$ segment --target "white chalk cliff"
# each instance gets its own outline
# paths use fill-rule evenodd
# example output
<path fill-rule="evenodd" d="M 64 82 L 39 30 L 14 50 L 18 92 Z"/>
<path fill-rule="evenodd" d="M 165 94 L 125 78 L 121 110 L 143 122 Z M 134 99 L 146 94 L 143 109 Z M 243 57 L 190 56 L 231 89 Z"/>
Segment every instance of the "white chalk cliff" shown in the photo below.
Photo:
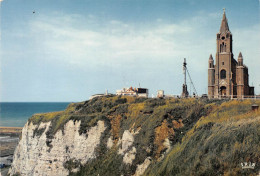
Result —
<path fill-rule="evenodd" d="M 64 134 L 60 129 L 55 135 L 51 142 L 52 148 L 48 147 L 46 143 L 46 133 L 50 126 L 50 122 L 46 123 L 41 123 L 38 129 L 45 128 L 44 132 L 40 136 L 34 135 L 34 131 L 37 127 L 37 126 L 27 122 L 23 129 L 22 133 L 22 137 L 15 151 L 14 156 L 14 160 L 11 169 L 9 170 L 10 176 L 18 173 L 22 175 L 48 175 L 63 176 L 69 174 L 69 170 L 63 166 L 68 161 L 78 161 L 84 165 L 89 159 L 95 158 L 95 148 L 99 145 L 101 136 L 106 129 L 105 125 L 103 121 L 98 121 L 97 125 L 90 128 L 86 134 L 79 135 L 80 121 L 76 121 L 74 123 L 71 119 L 64 127 Z M 78 171 L 75 168 L 74 171 Z"/>

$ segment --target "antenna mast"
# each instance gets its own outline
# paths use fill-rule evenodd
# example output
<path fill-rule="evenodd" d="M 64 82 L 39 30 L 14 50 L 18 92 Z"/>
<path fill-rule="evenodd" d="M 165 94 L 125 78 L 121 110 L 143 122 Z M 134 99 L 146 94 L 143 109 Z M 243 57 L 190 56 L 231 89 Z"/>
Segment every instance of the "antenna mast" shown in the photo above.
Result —
<path fill-rule="evenodd" d="M 186 58 L 184 58 L 183 66 L 184 82 L 182 90 L 182 95 L 180 95 L 184 98 L 187 98 L 189 95 L 189 93 L 187 89 L 187 79 L 186 81 L 187 77 L 187 73 L 190 80 L 192 87 L 194 91 L 193 95 L 197 95 L 197 92 L 192 80 L 188 70 L 187 67 Z"/>
<path fill-rule="evenodd" d="M 186 68 L 187 63 L 186 62 L 186 58 L 184 58 L 183 68 L 184 78 L 184 85 L 186 85 L 186 74 L 187 66 Z"/>
<path fill-rule="evenodd" d="M 183 87 L 182 90 L 182 95 L 180 95 L 184 98 L 186 98 L 190 95 L 189 94 L 187 90 L 186 77 L 187 69 L 186 64 L 187 66 L 186 59 L 187 58 L 184 58 L 183 67 L 184 81 Z"/>

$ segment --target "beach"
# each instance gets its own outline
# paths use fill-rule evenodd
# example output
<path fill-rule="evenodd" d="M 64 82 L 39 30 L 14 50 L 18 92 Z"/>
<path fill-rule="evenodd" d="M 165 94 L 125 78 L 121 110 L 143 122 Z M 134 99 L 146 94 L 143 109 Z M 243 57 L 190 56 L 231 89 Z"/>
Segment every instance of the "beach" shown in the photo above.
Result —
<path fill-rule="evenodd" d="M 0 127 L 0 134 L 3 134 L 1 133 L 6 134 L 11 134 L 16 135 L 21 133 L 22 129 L 22 127 Z"/>
<path fill-rule="evenodd" d="M 59 111 L 63 110 L 68 106 L 69 102 L 0 102 L 0 166 L 5 163 L 5 167 L 1 169 L 1 175 L 6 175 L 10 164 L 12 163 L 14 151 L 19 141 L 20 135 L 21 137 L 22 128 L 33 114 Z"/>
<path fill-rule="evenodd" d="M 4 157 L 9 156 L 13 154 L 14 150 L 17 145 L 18 144 L 20 135 L 21 135 L 22 127 L 0 127 L 0 157 Z"/>
<path fill-rule="evenodd" d="M 18 145 L 19 139 L 21 135 L 22 129 L 22 127 L 0 127 L 0 164 L 5 165 L 5 167 L 3 168 L 1 168 L 1 175 L 7 175 L 8 169 L 12 162 L 13 158 L 14 151 L 17 145 Z"/>

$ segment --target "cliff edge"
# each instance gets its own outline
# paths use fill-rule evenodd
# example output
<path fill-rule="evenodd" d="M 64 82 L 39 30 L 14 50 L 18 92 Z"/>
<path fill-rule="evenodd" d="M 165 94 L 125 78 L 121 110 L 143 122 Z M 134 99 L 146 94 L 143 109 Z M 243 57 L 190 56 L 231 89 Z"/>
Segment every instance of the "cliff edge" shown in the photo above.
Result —
<path fill-rule="evenodd" d="M 108 176 L 123 175 L 208 175 L 257 175 L 260 170 L 260 111 L 252 111 L 250 106 L 254 103 L 260 105 L 260 101 L 236 101 L 185 99 L 151 99 L 113 96 L 95 98 L 89 101 L 70 104 L 66 110 L 59 112 L 36 114 L 31 117 L 23 128 L 20 141 L 15 151 L 13 164 L 9 171 L 9 175 L 104 175 Z M 241 163 L 255 164 L 254 168 L 242 168 Z"/>

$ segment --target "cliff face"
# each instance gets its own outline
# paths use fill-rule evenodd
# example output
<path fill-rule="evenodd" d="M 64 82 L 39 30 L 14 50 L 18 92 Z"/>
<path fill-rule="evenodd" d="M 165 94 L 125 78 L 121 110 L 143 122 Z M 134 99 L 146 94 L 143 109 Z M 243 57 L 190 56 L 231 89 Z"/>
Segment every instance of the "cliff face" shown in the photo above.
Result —
<path fill-rule="evenodd" d="M 193 99 L 185 99 L 181 100 L 175 99 L 144 99 L 129 97 L 116 97 L 101 97 L 81 103 L 71 104 L 65 111 L 33 115 L 23 129 L 22 136 L 18 146 L 15 151 L 13 164 L 9 171 L 10 175 L 20 174 L 25 175 L 139 175 L 230 175 L 256 174 L 259 170 L 259 164 L 253 169 L 241 169 L 241 162 L 260 163 L 259 139 L 260 133 L 260 112 L 251 111 L 251 101 L 235 101 L 223 102 L 219 101 L 211 102 Z M 255 102 L 260 105 L 259 101 Z"/>
<path fill-rule="evenodd" d="M 46 132 L 49 130 L 51 122 L 44 123 L 40 123 L 38 129 L 43 129 L 43 133 L 39 136 L 34 135 L 34 131 L 36 130 L 37 126 L 32 124 L 27 123 L 23 129 L 22 138 L 15 152 L 13 166 L 10 173 L 11 175 L 17 172 L 23 175 L 68 175 L 69 171 L 64 166 L 65 163 L 71 161 L 78 161 L 84 164 L 89 160 L 95 158 L 95 148 L 99 145 L 100 141 L 101 134 L 105 131 L 105 126 L 103 121 L 98 121 L 97 125 L 90 128 L 87 134 L 83 134 L 79 135 L 78 131 L 80 126 L 80 121 L 74 121 L 70 120 L 65 124 L 64 129 L 64 133 L 60 130 L 55 134 L 51 142 L 53 148 L 48 147 L 46 143 L 48 140 L 46 137 Z M 77 169 L 73 170 L 76 171 Z"/>

